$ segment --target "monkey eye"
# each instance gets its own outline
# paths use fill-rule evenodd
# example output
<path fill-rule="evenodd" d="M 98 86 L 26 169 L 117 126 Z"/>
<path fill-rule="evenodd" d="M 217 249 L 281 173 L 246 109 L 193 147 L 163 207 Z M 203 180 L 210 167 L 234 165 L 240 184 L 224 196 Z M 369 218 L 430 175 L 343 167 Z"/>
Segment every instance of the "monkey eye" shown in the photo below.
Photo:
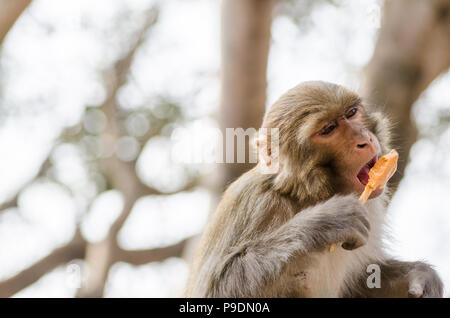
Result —
<path fill-rule="evenodd" d="M 328 135 L 337 127 L 337 123 L 336 121 L 332 121 L 332 122 L 323 127 L 319 132 L 320 135 Z"/>
<path fill-rule="evenodd" d="M 354 116 L 357 112 L 358 110 L 358 106 L 356 105 L 351 107 L 346 111 L 345 116 L 346 118 L 350 118 Z"/>

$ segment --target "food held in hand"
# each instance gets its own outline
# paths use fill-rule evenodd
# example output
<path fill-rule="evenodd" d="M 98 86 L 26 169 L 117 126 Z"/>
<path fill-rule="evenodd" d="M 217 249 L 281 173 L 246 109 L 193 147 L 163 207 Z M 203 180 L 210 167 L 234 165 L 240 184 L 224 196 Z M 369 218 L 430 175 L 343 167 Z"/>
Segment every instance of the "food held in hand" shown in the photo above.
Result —
<path fill-rule="evenodd" d="M 395 172 L 397 168 L 398 155 L 397 151 L 393 149 L 387 154 L 379 159 L 375 164 L 369 171 L 369 181 L 365 188 L 364 192 L 362 194 L 359 199 L 362 204 L 366 202 L 372 192 L 378 188 L 382 189 Z"/>
<path fill-rule="evenodd" d="M 359 199 L 362 204 L 364 204 L 370 196 L 371 193 L 378 188 L 383 188 L 385 185 L 395 172 L 397 168 L 398 156 L 399 156 L 397 151 L 393 149 L 387 154 L 379 159 L 375 164 L 369 171 L 369 180 L 366 186 L 364 191 Z M 334 252 L 337 244 L 332 244 L 329 249 L 330 252 Z"/>

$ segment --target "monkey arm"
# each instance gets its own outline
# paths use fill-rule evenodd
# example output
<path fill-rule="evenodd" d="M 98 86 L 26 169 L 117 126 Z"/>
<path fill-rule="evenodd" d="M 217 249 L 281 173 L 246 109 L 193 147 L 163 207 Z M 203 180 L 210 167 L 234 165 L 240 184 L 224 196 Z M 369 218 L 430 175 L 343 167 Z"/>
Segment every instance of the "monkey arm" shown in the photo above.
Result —
<path fill-rule="evenodd" d="M 421 262 L 404 262 L 392 259 L 381 262 L 374 261 L 373 264 L 379 265 L 380 271 L 380 282 L 379 286 L 374 286 L 373 288 L 369 288 L 368 276 L 371 275 L 365 273 L 359 276 L 354 285 L 348 286 L 348 290 L 343 297 L 408 297 L 412 298 L 423 297 L 442 297 L 443 293 L 443 285 L 441 280 L 433 268 L 428 264 Z"/>
<path fill-rule="evenodd" d="M 274 232 L 270 234 L 264 234 L 254 241 L 245 242 L 233 248 L 223 257 L 221 257 L 221 262 L 217 263 L 215 274 L 212 275 L 212 283 L 207 285 L 212 287 L 207 293 L 207 297 L 256 297 L 260 296 L 266 287 L 274 282 L 278 278 L 282 271 L 284 266 L 295 252 L 308 250 L 304 241 L 302 231 L 298 229 L 294 218 Z"/>
<path fill-rule="evenodd" d="M 207 295 L 211 297 L 257 297 L 278 278 L 285 266 L 294 255 L 303 255 L 307 256 L 310 252 L 325 249 L 332 243 L 343 242 L 348 245 L 346 249 L 354 249 L 364 244 L 367 239 L 369 225 L 365 215 L 366 211 L 355 196 L 336 196 L 318 205 L 305 209 L 274 231 L 255 235 L 252 239 L 238 244 L 230 249 L 221 257 L 216 257 L 221 260 L 216 264 L 214 273 L 210 276 L 212 280 Z"/>

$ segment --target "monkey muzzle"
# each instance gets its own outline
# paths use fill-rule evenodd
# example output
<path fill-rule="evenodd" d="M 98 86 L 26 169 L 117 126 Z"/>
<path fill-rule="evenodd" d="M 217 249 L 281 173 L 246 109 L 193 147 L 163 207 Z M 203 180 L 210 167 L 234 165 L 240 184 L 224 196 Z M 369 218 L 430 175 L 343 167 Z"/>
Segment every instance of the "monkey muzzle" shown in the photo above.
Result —
<path fill-rule="evenodd" d="M 369 173 L 370 169 L 374 166 L 377 161 L 377 156 L 375 156 L 375 157 L 363 166 L 357 175 L 357 177 L 361 184 L 363 184 L 365 187 L 368 183 L 369 179 Z"/>

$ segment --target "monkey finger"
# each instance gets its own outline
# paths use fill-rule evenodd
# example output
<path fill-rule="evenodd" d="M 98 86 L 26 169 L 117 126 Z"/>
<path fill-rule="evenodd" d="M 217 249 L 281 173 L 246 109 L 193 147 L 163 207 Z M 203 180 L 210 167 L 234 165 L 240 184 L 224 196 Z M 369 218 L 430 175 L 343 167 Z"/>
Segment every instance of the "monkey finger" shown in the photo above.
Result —
<path fill-rule="evenodd" d="M 345 242 L 342 244 L 342 248 L 346 250 L 351 250 L 355 249 L 355 247 L 356 243 L 353 241 L 349 242 Z"/>
<path fill-rule="evenodd" d="M 408 297 L 411 298 L 421 298 L 423 295 L 423 288 L 420 286 L 413 286 L 415 287 L 410 287 L 410 289 L 408 291 Z"/>
<path fill-rule="evenodd" d="M 408 297 L 411 298 L 419 298 L 423 297 L 423 291 L 424 293 L 423 287 L 424 285 L 422 279 L 418 278 L 414 278 L 410 281 L 408 291 Z"/>
<path fill-rule="evenodd" d="M 348 239 L 342 244 L 342 248 L 346 250 L 353 250 L 358 248 L 366 244 L 366 239 L 364 239 L 361 235 L 357 235 L 357 236 Z"/>

